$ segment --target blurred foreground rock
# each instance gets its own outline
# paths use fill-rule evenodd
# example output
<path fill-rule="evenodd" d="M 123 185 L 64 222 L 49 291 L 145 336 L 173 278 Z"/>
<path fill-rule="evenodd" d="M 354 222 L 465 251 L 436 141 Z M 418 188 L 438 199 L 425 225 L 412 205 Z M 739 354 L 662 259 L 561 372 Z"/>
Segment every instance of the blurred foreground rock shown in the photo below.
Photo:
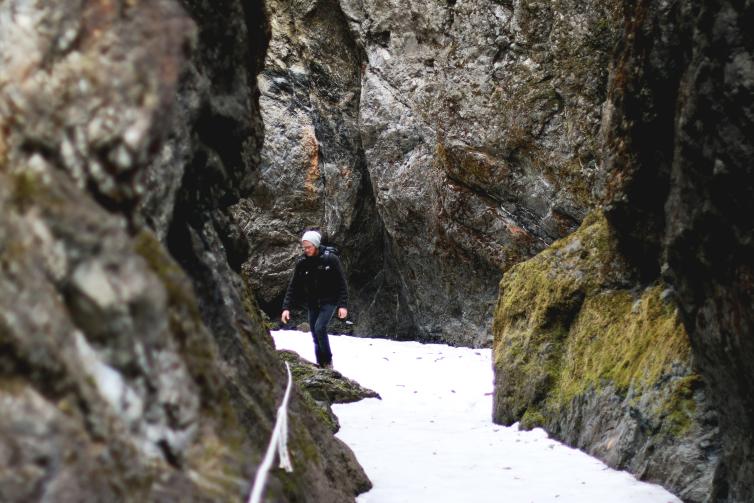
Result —
<path fill-rule="evenodd" d="M 285 385 L 285 375 L 260 315 L 238 274 L 244 247 L 228 210 L 244 189 L 243 180 L 256 166 L 261 124 L 256 107 L 255 75 L 265 50 L 266 21 L 258 2 L 109 2 L 81 1 L 45 4 L 14 0 L 0 4 L 0 363 L 0 499 L 4 501 L 237 501 L 245 498 L 268 441 Z M 291 403 L 289 444 L 295 472 L 273 471 L 266 494 L 269 501 L 349 501 L 371 485 L 348 448 L 334 437 L 297 390 Z"/>

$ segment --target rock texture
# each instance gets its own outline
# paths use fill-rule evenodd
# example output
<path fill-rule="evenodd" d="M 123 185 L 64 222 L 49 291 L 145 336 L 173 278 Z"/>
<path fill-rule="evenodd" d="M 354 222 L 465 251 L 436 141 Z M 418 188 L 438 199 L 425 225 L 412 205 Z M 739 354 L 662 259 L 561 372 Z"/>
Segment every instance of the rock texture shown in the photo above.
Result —
<path fill-rule="evenodd" d="M 663 484 L 686 501 L 708 501 L 720 451 L 716 413 L 711 403 L 709 387 L 696 371 L 688 339 L 669 289 L 661 283 L 638 289 L 628 264 L 618 251 L 615 237 L 603 215 L 597 213 L 587 218 L 577 232 L 556 243 L 532 259 L 509 270 L 501 282 L 501 293 L 495 317 L 494 367 L 495 371 L 494 420 L 507 425 L 519 420 L 524 427 L 544 426 L 551 434 L 606 461 L 611 466 L 632 471 L 644 479 Z"/>
<path fill-rule="evenodd" d="M 339 246 L 351 289 L 351 311 L 363 333 L 396 334 L 396 327 L 409 324 L 395 317 L 396 289 L 386 281 L 390 268 L 385 266 L 383 231 L 376 209 L 361 143 L 358 119 L 360 99 L 361 50 L 348 29 L 347 22 L 336 1 L 291 2 L 274 0 L 266 3 L 271 15 L 272 36 L 260 81 L 260 107 L 265 124 L 264 145 L 259 170 L 255 171 L 254 189 L 235 209 L 251 245 L 250 258 L 243 269 L 263 308 L 275 319 L 279 316 L 281 303 L 295 260 L 301 253 L 299 239 L 304 229 L 315 227 L 320 229 L 326 242 Z M 294 322 L 307 319 L 294 310 Z"/>
<path fill-rule="evenodd" d="M 280 351 L 282 359 L 290 364 L 295 379 L 314 399 L 332 404 L 337 403 L 351 403 L 359 401 L 365 398 L 380 398 L 379 394 L 372 390 L 363 387 L 358 383 L 344 376 L 339 371 L 319 368 L 314 363 L 306 361 L 293 351 Z"/>
<path fill-rule="evenodd" d="M 52 500 L 183 501 L 239 500 L 244 497 L 267 443 L 285 383 L 284 373 L 257 310 L 238 275 L 245 248 L 229 208 L 241 195 L 248 172 L 256 166 L 261 124 L 256 108 L 254 78 L 263 55 L 266 23 L 260 4 L 233 2 L 107 2 L 82 1 L 51 4 L 14 0 L 0 4 L 0 362 L 0 498 L 4 501 Z M 294 474 L 273 473 L 266 496 L 273 501 L 350 501 L 370 484 L 348 448 L 338 441 L 297 391 L 291 404 L 290 432 Z"/>
<path fill-rule="evenodd" d="M 685 492 L 676 479 L 668 484 L 690 501 L 733 502 L 754 500 L 754 445 L 751 434 L 754 423 L 754 367 L 751 362 L 754 355 L 752 287 L 754 229 L 749 216 L 753 211 L 751 160 L 754 148 L 750 133 L 753 121 L 752 39 L 745 27 L 754 14 L 752 2 L 715 2 L 700 4 L 641 2 L 625 3 L 623 30 L 610 77 L 608 102 L 603 114 L 603 169 L 598 173 L 595 189 L 605 203 L 605 215 L 633 289 L 665 283 L 664 297 L 678 306 L 691 349 L 693 363 L 704 385 L 704 393 L 719 418 L 720 444 L 719 462 L 704 473 L 705 491 Z M 589 437 L 596 421 L 614 421 L 617 402 L 612 405 L 590 390 L 558 415 L 529 415 L 574 443 L 600 452 L 603 440 Z M 542 402 L 534 386 L 517 394 L 503 391 L 517 367 L 553 355 L 549 348 L 541 354 L 530 350 L 523 361 L 501 359 L 496 417 L 507 422 L 525 413 L 521 406 Z M 602 401 L 598 414 L 585 422 L 579 411 Z M 593 381 L 573 367 L 570 373 L 582 387 Z M 504 315 L 495 326 L 515 328 L 516 318 Z M 546 387 L 552 384 L 544 371 L 533 383 Z M 655 390 L 643 390 L 640 402 L 657 396 Z M 663 355 L 663 345 L 658 345 L 645 355 Z M 560 271 L 553 278 L 560 281 L 568 277 L 569 271 Z M 611 303 L 605 302 L 597 311 L 610 313 Z M 611 272 L 616 266 L 611 260 L 604 265 Z M 708 451 L 710 444 L 697 442 L 698 447 Z M 611 325 L 604 325 L 606 335 L 616 329 Z M 524 311 L 524 320 L 534 315 L 534 311 Z M 592 316 L 593 323 L 600 327 L 600 317 Z M 644 467 L 638 467 L 640 475 L 648 473 Z"/>
<path fill-rule="evenodd" d="M 752 97 L 754 90 L 754 43 L 747 27 L 754 15 L 752 2 L 712 2 L 690 5 L 674 2 L 663 4 L 641 1 L 627 9 L 626 34 L 616 64 L 611 94 L 606 193 L 609 204 L 607 215 L 616 230 L 623 251 L 646 279 L 661 276 L 674 286 L 698 364 L 719 410 L 723 447 L 721 466 L 711 496 L 712 501 L 754 501 L 754 363 L 754 308 L 752 291 L 754 267 L 752 173 L 754 111 Z"/>
<path fill-rule="evenodd" d="M 266 286 L 257 290 L 276 316 L 274 300 L 282 290 L 295 253 L 296 234 L 303 225 L 317 225 L 346 245 L 353 292 L 366 288 L 356 307 L 357 333 L 375 333 L 479 346 L 489 344 L 491 316 L 500 273 L 574 229 L 595 201 L 592 190 L 599 167 L 600 106 L 605 99 L 609 56 L 617 32 L 618 2 L 431 2 L 367 2 L 330 0 L 304 3 L 270 2 L 273 35 L 263 85 L 261 106 L 268 121 L 260 192 L 252 199 L 263 214 L 249 210 L 250 229 L 272 246 L 252 253 L 249 269 L 265 273 Z M 333 105 L 344 111 L 336 116 Z"/>
<path fill-rule="evenodd" d="M 338 371 L 320 368 L 315 364 L 304 359 L 294 351 L 280 350 L 279 354 L 283 360 L 289 363 L 294 380 L 302 389 L 306 398 L 311 401 L 312 408 L 321 411 L 321 417 L 330 427 L 334 434 L 340 430 L 340 425 L 337 416 L 333 413 L 331 405 L 335 403 L 352 403 L 367 398 L 381 398 L 379 394 L 344 376 Z"/>
<path fill-rule="evenodd" d="M 671 402 L 673 397 L 647 383 L 626 379 L 599 387 L 583 375 L 577 401 L 562 409 L 531 410 L 529 422 L 542 421 L 569 441 L 661 481 L 691 500 L 753 501 L 754 368 L 752 364 L 752 235 L 751 212 L 752 39 L 745 27 L 753 15 L 750 1 L 577 3 L 564 1 L 434 2 L 342 0 L 336 2 L 271 2 L 273 37 L 262 107 L 276 127 L 265 132 L 270 150 L 262 154 L 270 173 L 260 174 L 260 190 L 241 216 L 258 239 L 246 268 L 269 275 L 256 290 L 273 315 L 295 253 L 295 237 L 304 225 L 318 225 L 351 249 L 348 270 L 374 280 L 354 315 L 370 332 L 471 345 L 487 344 L 499 274 L 574 230 L 590 209 L 604 203 L 617 248 L 603 267 L 616 269 L 592 286 L 579 286 L 553 314 L 557 326 L 574 327 L 574 338 L 586 333 L 586 320 L 609 327 L 659 311 L 662 325 L 681 340 L 670 305 L 677 302 L 693 354 L 667 347 L 660 375 L 674 384 L 682 403 L 698 403 L 688 428 L 677 431 L 673 418 L 649 404 Z M 695 445 L 703 462 L 696 467 L 686 458 L 683 465 L 700 476 L 698 483 L 662 464 L 664 457 L 714 428 L 702 395 L 711 397 L 721 420 L 722 460 L 715 465 L 715 442 Z M 507 421 L 526 411 L 513 403 L 541 403 L 538 387 L 554 384 L 547 368 L 496 413 Z M 561 341 L 553 325 L 539 327 L 556 339 L 532 345 L 544 351 L 527 356 L 548 361 Z M 600 419 L 620 426 L 618 440 L 608 448 L 598 436 Z M 368 226 L 358 238 L 353 200 L 362 200 Z M 269 201 L 291 187 L 297 195 L 279 204 Z M 360 197 L 339 182 L 362 180 Z M 322 43 L 325 22 L 339 44 Z M 325 104 L 347 110 L 339 119 Z M 352 166 L 332 179 L 337 164 Z M 635 400 L 639 403 L 637 420 L 631 419 Z M 263 249 L 261 244 L 277 240 L 275 248 Z M 642 446 L 633 460 L 631 446 Z M 365 246 L 373 255 L 357 256 Z M 521 306 L 523 319 L 533 314 Z M 352 291 L 362 287 L 351 278 Z"/>

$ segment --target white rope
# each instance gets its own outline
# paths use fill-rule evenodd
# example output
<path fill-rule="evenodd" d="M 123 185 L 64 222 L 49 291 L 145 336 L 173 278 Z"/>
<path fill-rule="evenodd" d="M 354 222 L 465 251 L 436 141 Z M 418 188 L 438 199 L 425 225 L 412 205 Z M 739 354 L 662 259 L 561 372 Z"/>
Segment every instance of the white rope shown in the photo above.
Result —
<path fill-rule="evenodd" d="M 288 403 L 292 387 L 292 377 L 289 363 L 285 362 L 288 378 L 288 383 L 283 400 L 277 411 L 277 418 L 265 456 L 257 471 L 252 491 L 248 499 L 248 503 L 260 503 L 267 480 L 268 474 L 273 462 L 276 448 L 280 459 L 279 467 L 284 469 L 288 472 L 292 472 L 293 468 L 290 459 L 287 447 L 287 411 Z"/>

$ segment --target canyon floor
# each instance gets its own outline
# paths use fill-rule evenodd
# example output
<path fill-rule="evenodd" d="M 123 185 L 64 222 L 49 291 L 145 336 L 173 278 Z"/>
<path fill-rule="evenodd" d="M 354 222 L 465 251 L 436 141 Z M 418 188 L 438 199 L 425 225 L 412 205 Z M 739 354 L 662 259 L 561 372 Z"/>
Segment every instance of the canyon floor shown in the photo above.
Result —
<path fill-rule="evenodd" d="M 490 350 L 459 348 L 443 345 L 330 335 L 335 370 L 380 393 L 381 397 L 332 407 L 342 424 L 338 436 L 352 448 L 375 486 L 372 490 L 358 497 L 357 503 L 446 502 L 571 503 L 680 503 L 679 499 L 659 486 L 638 481 L 631 474 L 611 469 L 598 460 L 549 438 L 543 430 L 520 431 L 517 425 L 504 427 L 491 422 L 493 376 Z M 310 334 L 297 331 L 273 331 L 277 349 L 290 349 L 313 362 L 314 350 Z"/>

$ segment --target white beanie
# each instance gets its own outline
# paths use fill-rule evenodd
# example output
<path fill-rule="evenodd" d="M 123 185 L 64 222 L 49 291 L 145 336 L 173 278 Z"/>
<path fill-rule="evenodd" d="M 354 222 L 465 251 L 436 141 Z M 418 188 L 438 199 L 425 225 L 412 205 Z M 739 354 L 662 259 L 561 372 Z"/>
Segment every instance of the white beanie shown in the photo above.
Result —
<path fill-rule="evenodd" d="M 304 233 L 300 241 L 307 241 L 316 247 L 320 246 L 321 239 L 321 235 L 318 231 L 309 230 Z"/>

